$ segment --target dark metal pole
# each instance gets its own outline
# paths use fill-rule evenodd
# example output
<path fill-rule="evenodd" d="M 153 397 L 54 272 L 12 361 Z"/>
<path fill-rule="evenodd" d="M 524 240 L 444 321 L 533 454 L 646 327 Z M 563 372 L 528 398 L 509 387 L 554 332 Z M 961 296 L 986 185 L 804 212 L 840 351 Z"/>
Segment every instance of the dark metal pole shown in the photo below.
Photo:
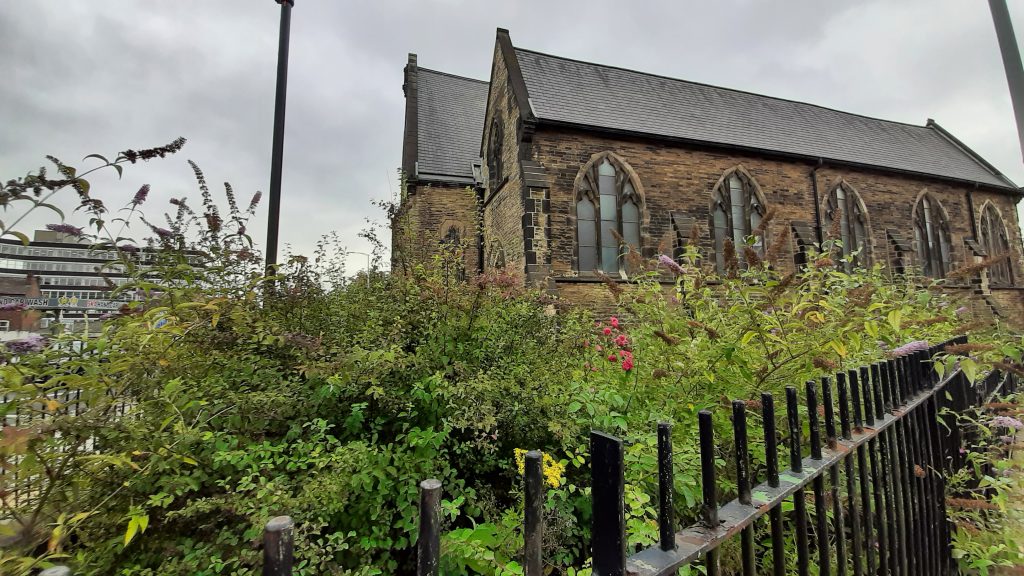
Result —
<path fill-rule="evenodd" d="M 264 532 L 264 563 L 262 572 L 263 576 L 288 576 L 292 575 L 293 561 L 294 531 L 294 522 L 289 516 L 279 516 L 272 519 L 266 524 Z"/>
<path fill-rule="evenodd" d="M 990 6 L 1006 74 L 1015 115 L 1019 139 L 1022 151 L 1024 155 L 1024 68 L 1016 41 L 1006 2 L 1005 0 L 989 0 Z"/>
<path fill-rule="evenodd" d="M 280 213 L 285 118 L 291 11 L 295 0 L 274 0 L 281 5 L 281 10 L 274 123 L 268 222 L 266 254 L 266 263 L 268 271 L 277 264 L 278 236 Z"/>

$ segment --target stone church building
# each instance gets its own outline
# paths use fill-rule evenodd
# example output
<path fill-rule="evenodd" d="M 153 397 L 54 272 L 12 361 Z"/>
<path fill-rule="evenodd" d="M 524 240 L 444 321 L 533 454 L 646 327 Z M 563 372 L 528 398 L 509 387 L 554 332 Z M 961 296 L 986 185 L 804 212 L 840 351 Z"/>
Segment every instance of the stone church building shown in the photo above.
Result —
<path fill-rule="evenodd" d="M 505 267 L 517 272 L 527 284 L 540 286 L 571 302 L 599 303 L 610 298 L 599 277 L 628 278 L 625 243 L 647 258 L 674 253 L 696 231 L 706 263 L 723 271 L 726 240 L 743 244 L 770 208 L 775 208 L 765 239 L 786 238 L 789 245 L 775 250 L 779 270 L 801 265 L 807 247 L 821 242 L 837 217 L 845 250 L 863 265 L 881 264 L 891 271 L 941 279 L 953 270 L 997 255 L 1010 255 L 972 278 L 951 281 L 956 290 L 977 294 L 994 312 L 1014 321 L 1024 318 L 1024 258 L 1017 209 L 1023 191 L 932 119 L 922 126 L 878 119 L 803 103 L 539 53 L 514 46 L 507 30 L 498 28 L 489 81 L 480 81 L 419 67 L 416 56 L 410 54 L 404 76 L 406 108 L 402 169 L 405 181 L 402 203 L 393 222 L 393 270 L 400 272 L 448 246 L 463 246 L 465 274 Z"/>

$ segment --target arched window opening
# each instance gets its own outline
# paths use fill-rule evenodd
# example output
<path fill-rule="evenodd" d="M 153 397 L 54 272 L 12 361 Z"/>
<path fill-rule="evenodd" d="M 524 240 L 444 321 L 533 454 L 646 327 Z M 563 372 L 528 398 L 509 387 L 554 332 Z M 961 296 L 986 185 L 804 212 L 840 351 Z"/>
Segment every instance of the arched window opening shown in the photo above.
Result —
<path fill-rule="evenodd" d="M 714 245 L 717 271 L 721 274 L 726 273 L 725 250 L 726 239 L 732 241 L 738 255 L 742 254 L 747 239 L 760 224 L 765 212 L 764 204 L 753 183 L 748 177 L 737 170 L 728 175 L 716 188 L 713 194 L 711 214 L 711 225 L 714 232 Z M 765 244 L 763 237 L 758 237 L 753 247 L 760 255 L 764 256 Z"/>
<path fill-rule="evenodd" d="M 625 276 L 629 271 L 623 257 L 630 247 L 639 251 L 641 243 L 641 225 L 642 203 L 627 173 L 607 157 L 597 162 L 583 175 L 577 194 L 576 210 L 578 265 L 579 272 L 599 271 L 610 275 Z"/>
<path fill-rule="evenodd" d="M 1010 245 L 1006 227 L 998 212 L 992 204 L 987 204 L 982 212 L 980 232 L 981 243 L 990 258 L 999 258 L 999 260 L 989 268 L 989 275 L 990 283 L 1000 286 L 1008 286 L 1013 284 L 1012 268 L 1009 259 Z"/>
<path fill-rule="evenodd" d="M 941 206 L 930 194 L 923 194 L 915 207 L 914 222 L 914 233 L 917 250 L 918 262 L 923 275 L 935 278 L 943 278 L 950 271 L 952 244 L 949 223 Z"/>
<path fill-rule="evenodd" d="M 870 263 L 868 255 L 869 246 L 868 241 L 867 220 L 863 204 L 857 192 L 840 183 L 830 194 L 827 200 L 826 215 L 829 220 L 834 220 L 838 218 L 840 225 L 840 238 L 842 245 L 842 254 L 845 260 L 853 255 L 852 262 L 847 259 L 846 264 L 847 270 L 853 266 L 864 267 Z"/>
<path fill-rule="evenodd" d="M 440 240 L 443 264 L 445 269 L 446 275 L 451 274 L 456 280 L 461 281 L 465 280 L 465 268 L 463 260 L 463 252 L 461 242 L 461 234 L 459 230 L 456 226 L 452 225 L 447 230 Z"/>
<path fill-rule="evenodd" d="M 497 117 L 493 122 L 488 142 L 487 159 L 489 185 L 491 193 L 495 192 L 504 181 L 502 157 L 504 136 L 503 131 L 503 125 Z"/>

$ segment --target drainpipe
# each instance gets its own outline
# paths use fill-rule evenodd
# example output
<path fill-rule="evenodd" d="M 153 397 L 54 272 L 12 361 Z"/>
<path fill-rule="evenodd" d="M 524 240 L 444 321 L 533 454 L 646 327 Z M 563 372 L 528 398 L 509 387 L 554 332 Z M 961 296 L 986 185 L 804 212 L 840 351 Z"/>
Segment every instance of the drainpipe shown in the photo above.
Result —
<path fill-rule="evenodd" d="M 483 274 L 485 265 L 484 244 L 483 228 L 484 230 L 484 194 L 485 192 L 483 187 L 476 187 L 477 207 L 477 227 L 476 225 L 477 235 L 476 242 L 478 255 L 477 262 L 477 274 Z"/>
<path fill-rule="evenodd" d="M 816 174 L 819 169 L 823 167 L 823 159 L 819 157 L 817 165 L 811 170 L 810 175 L 812 187 L 814 207 L 815 227 L 816 238 L 820 249 L 823 243 L 823 237 L 819 194 Z"/>

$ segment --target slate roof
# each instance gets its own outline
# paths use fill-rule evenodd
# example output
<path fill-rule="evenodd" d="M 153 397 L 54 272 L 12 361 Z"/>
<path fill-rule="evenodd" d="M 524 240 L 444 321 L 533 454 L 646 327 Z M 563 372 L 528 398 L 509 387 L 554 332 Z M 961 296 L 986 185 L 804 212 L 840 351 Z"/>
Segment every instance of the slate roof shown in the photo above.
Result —
<path fill-rule="evenodd" d="M 568 59 L 518 48 L 514 50 L 519 63 L 533 113 L 542 124 L 546 121 L 762 150 L 982 183 L 998 187 L 1016 189 L 1013 183 L 936 125 L 921 126 L 866 117 L 809 104 Z"/>
<path fill-rule="evenodd" d="M 473 164 L 480 161 L 480 140 L 483 133 L 488 90 L 488 82 L 458 76 L 418 67 L 418 176 L 420 180 L 463 181 L 473 184 Z"/>

